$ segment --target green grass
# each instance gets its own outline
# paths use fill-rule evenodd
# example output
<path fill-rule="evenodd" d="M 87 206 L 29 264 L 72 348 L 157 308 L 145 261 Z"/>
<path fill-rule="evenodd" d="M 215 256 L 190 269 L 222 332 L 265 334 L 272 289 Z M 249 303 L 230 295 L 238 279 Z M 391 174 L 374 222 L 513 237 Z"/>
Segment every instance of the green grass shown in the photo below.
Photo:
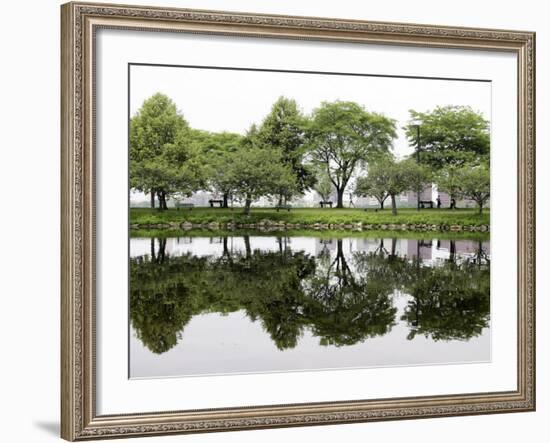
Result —
<path fill-rule="evenodd" d="M 233 231 L 223 230 L 194 229 L 190 230 L 172 229 L 134 229 L 130 231 L 130 238 L 164 238 L 187 237 L 209 237 L 232 236 L 240 236 L 248 234 L 256 236 L 297 237 L 313 237 L 325 239 L 332 239 L 356 237 L 363 238 L 390 238 L 423 239 L 430 240 L 436 238 L 440 240 L 452 239 L 457 240 L 488 241 L 490 237 L 490 233 L 472 232 L 451 232 L 445 231 L 431 232 L 372 230 L 364 231 L 342 230 L 326 230 L 298 229 L 271 231 L 247 230 L 242 229 Z"/>
<path fill-rule="evenodd" d="M 397 215 L 392 215 L 390 208 L 380 211 L 356 209 L 336 209 L 302 208 L 293 209 L 289 212 L 285 211 L 276 212 L 273 208 L 252 208 L 251 214 L 247 216 L 243 213 L 241 208 L 229 209 L 213 208 L 173 209 L 161 211 L 156 209 L 142 208 L 131 208 L 130 213 L 130 224 L 157 224 L 175 222 L 180 223 L 185 221 L 195 224 L 199 224 L 215 222 L 222 223 L 250 224 L 268 220 L 273 222 L 298 223 L 305 225 L 312 225 L 316 223 L 327 224 L 344 224 L 361 222 L 365 224 L 422 224 L 474 226 L 489 225 L 490 221 L 490 211 L 486 208 L 481 216 L 476 209 L 461 209 L 455 210 L 439 209 L 424 209 L 419 211 L 415 209 L 399 209 Z"/>

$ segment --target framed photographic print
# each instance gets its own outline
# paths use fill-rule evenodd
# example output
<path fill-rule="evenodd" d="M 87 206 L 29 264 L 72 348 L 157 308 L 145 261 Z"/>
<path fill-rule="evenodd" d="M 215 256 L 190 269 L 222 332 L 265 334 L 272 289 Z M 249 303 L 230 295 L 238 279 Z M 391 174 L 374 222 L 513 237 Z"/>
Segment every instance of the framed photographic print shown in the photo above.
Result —
<path fill-rule="evenodd" d="M 528 411 L 535 409 L 535 34 L 530 32 L 98 4 L 74 2 L 62 5 L 62 438 L 74 440 Z"/>

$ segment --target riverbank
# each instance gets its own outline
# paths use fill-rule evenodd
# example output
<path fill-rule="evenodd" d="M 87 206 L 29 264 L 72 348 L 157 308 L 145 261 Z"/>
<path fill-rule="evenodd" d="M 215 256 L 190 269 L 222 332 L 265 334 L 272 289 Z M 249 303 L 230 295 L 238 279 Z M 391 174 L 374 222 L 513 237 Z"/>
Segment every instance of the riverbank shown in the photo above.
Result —
<path fill-rule="evenodd" d="M 285 237 L 313 237 L 322 239 L 361 238 L 372 238 L 376 239 L 385 238 L 402 238 L 416 240 L 433 240 L 434 233 L 430 231 L 392 231 L 370 230 L 359 231 L 355 230 L 332 230 L 296 229 L 272 230 L 248 229 L 227 230 L 193 229 L 189 230 L 177 229 L 132 229 L 130 232 L 130 238 L 165 238 L 184 237 L 188 238 L 203 237 L 209 237 L 213 238 L 224 237 L 239 237 L 248 235 L 258 237 L 266 236 Z M 442 231 L 436 233 L 437 240 L 457 240 L 486 241 L 490 239 L 490 232 L 472 232 L 464 231 L 460 232 Z"/>
<path fill-rule="evenodd" d="M 440 231 L 463 232 L 488 232 L 490 228 L 490 212 L 486 209 L 481 215 L 474 209 L 461 209 L 455 210 L 439 209 L 399 209 L 397 215 L 392 215 L 390 209 L 380 210 L 338 209 L 299 208 L 288 211 L 277 211 L 271 208 L 253 208 L 248 216 L 242 213 L 241 208 L 231 209 L 214 208 L 170 209 L 163 211 L 145 208 L 131 208 L 130 213 L 130 228 L 139 230 L 156 229 L 188 230 L 195 229 L 223 230 L 248 229 L 256 229 L 269 231 L 311 229 L 319 230 L 392 231 Z"/>

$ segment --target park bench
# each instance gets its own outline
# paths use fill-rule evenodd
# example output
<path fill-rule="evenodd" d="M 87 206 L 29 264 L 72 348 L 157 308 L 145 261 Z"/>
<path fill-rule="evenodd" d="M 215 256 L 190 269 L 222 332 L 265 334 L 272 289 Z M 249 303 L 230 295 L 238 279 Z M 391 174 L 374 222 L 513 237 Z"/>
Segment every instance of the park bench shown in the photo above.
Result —
<path fill-rule="evenodd" d="M 292 210 L 291 209 L 291 205 L 290 204 L 287 204 L 283 205 L 279 205 L 275 207 L 275 208 L 278 213 L 280 209 L 284 209 L 288 211 Z"/>
<path fill-rule="evenodd" d="M 419 208 L 421 209 L 425 209 L 426 206 L 429 206 L 432 210 L 434 206 L 434 205 L 433 201 L 421 201 L 423 200 L 419 201 Z"/>
<path fill-rule="evenodd" d="M 179 210 L 181 208 L 188 208 L 190 211 L 194 206 L 194 204 L 192 203 L 184 203 L 176 202 L 175 205 L 177 210 Z"/>
<path fill-rule="evenodd" d="M 331 206 L 329 207 L 332 208 L 333 202 L 331 201 L 320 201 L 319 203 L 322 209 L 323 208 L 327 206 Z"/>
<path fill-rule="evenodd" d="M 214 207 L 215 204 L 218 204 L 221 209 L 223 206 L 223 200 L 214 199 L 210 199 L 209 201 L 210 207 Z"/>

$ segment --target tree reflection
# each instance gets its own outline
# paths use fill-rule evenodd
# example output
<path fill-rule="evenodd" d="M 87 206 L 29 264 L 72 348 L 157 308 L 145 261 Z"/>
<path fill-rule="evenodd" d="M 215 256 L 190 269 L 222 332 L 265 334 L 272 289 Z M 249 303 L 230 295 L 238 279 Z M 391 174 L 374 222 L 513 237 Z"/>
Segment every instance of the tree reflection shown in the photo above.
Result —
<path fill-rule="evenodd" d="M 393 325 L 396 311 L 390 296 L 393 291 L 393 283 L 372 269 L 366 269 L 362 272 L 353 271 L 343 251 L 343 240 L 338 238 L 335 258 L 333 259 L 326 252 L 318 258 L 315 273 L 306 280 L 304 286 L 307 291 L 309 301 L 306 314 L 312 319 L 312 331 L 315 336 L 320 336 L 320 344 L 341 346 L 354 344 L 362 341 L 367 338 L 387 333 Z M 354 255 L 350 257 L 354 266 L 359 257 Z"/>
<path fill-rule="evenodd" d="M 194 315 L 213 312 L 225 314 L 243 310 L 252 321 L 258 321 L 279 350 L 295 348 L 306 329 L 317 337 L 322 345 L 344 346 L 359 343 L 371 337 L 387 334 L 396 323 L 396 309 L 393 302 L 395 290 L 411 295 L 401 319 L 410 327 L 409 340 L 420 334 L 435 340 L 467 339 L 480 334 L 489 321 L 489 274 L 488 257 L 480 246 L 473 258 L 460 261 L 453 250 L 452 260 L 432 266 L 418 258 L 410 258 L 396 254 L 396 239 L 391 239 L 391 245 L 381 240 L 373 252 L 345 252 L 342 239 L 326 241 L 337 246 L 332 254 L 326 247 L 316 256 L 292 250 L 289 238 L 277 237 L 278 251 L 254 249 L 249 236 L 244 236 L 244 251 L 233 251 L 228 244 L 228 237 L 220 238 L 221 255 L 199 257 L 189 253 L 176 257 L 166 253 L 166 240 L 151 240 L 151 254 L 130 259 L 130 318 L 138 337 L 147 348 L 158 354 L 165 352 L 177 344 L 187 324 Z"/>
<path fill-rule="evenodd" d="M 413 339 L 418 333 L 434 340 L 467 340 L 475 336 L 481 335 L 483 328 L 488 327 L 490 307 L 490 282 L 488 266 L 480 265 L 475 262 L 465 261 L 458 265 L 455 261 L 446 262 L 440 266 L 431 267 L 422 265 L 419 259 L 415 258 L 409 268 L 410 275 L 405 278 L 404 291 L 412 297 L 402 318 L 412 328 L 407 339 Z"/>
<path fill-rule="evenodd" d="M 200 271 L 206 263 L 206 259 L 190 256 L 180 257 L 177 263 L 165 254 L 162 261 L 158 261 L 158 254 L 148 257 L 139 257 L 130 261 L 130 318 L 140 340 L 154 353 L 161 353 L 165 352 L 177 344 L 182 329 L 196 313 L 198 309 L 205 309 L 208 305 L 208 297 L 202 297 L 190 288 L 199 286 L 201 282 Z"/>
<path fill-rule="evenodd" d="M 226 243 L 221 257 L 199 257 L 188 254 L 180 256 L 170 256 L 165 253 L 163 261 L 158 261 L 159 254 L 130 259 L 130 318 L 139 339 L 154 353 L 163 353 L 175 345 L 181 336 L 180 332 L 194 315 L 210 312 L 228 313 L 244 309 L 252 320 L 259 319 L 278 347 L 282 349 L 296 346 L 298 340 L 307 321 L 302 314 L 305 296 L 300 282 L 315 270 L 314 258 L 301 252 L 265 252 L 251 249 L 249 238 L 245 238 L 245 252 L 229 252 Z"/>

